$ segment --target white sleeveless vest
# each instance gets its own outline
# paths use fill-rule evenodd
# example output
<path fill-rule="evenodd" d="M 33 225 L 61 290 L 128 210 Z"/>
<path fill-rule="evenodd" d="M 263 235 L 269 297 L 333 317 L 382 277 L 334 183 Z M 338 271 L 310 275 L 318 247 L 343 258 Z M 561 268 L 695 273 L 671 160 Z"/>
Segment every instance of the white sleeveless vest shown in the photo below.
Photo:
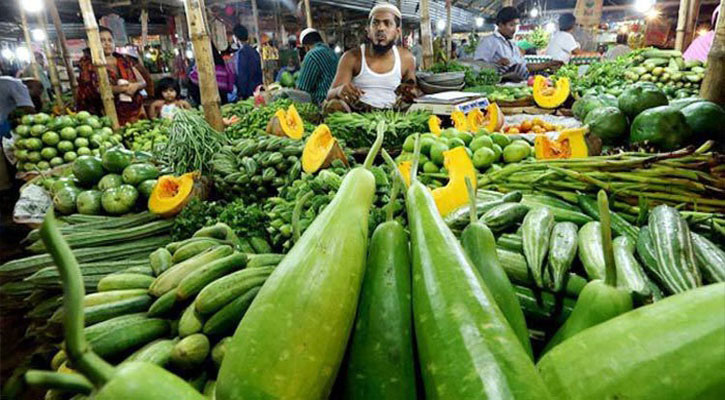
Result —
<path fill-rule="evenodd" d="M 396 46 L 392 46 L 395 58 L 394 66 L 389 72 L 383 73 L 376 73 L 367 66 L 365 55 L 365 44 L 361 45 L 362 60 L 360 73 L 353 78 L 352 83 L 365 92 L 359 100 L 377 108 L 389 108 L 394 105 L 396 98 L 395 91 L 400 84 L 402 79 L 401 64 L 401 59 Z"/>

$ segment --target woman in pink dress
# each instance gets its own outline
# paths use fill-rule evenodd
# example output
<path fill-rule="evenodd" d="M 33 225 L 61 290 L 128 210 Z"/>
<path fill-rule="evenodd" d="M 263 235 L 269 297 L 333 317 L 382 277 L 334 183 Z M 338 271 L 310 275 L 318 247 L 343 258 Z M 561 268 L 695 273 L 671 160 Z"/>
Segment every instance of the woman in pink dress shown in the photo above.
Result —
<path fill-rule="evenodd" d="M 711 20 L 711 24 L 713 29 L 698 37 L 692 42 L 683 55 L 683 57 L 686 61 L 697 60 L 704 62 L 706 61 L 714 39 L 716 26 L 721 6 L 719 4 L 714 11 Z"/>

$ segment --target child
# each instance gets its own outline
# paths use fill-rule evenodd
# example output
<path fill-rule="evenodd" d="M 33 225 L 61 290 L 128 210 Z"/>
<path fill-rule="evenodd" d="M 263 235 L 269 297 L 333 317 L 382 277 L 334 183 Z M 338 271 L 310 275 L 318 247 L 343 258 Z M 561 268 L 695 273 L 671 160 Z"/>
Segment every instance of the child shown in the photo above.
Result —
<path fill-rule="evenodd" d="M 150 107 L 150 116 L 152 119 L 157 117 L 168 118 L 173 118 L 173 115 L 176 108 L 190 109 L 191 107 L 189 103 L 179 98 L 179 86 L 175 79 L 166 77 L 159 80 L 156 89 L 157 96 L 160 98 L 152 103 Z"/>

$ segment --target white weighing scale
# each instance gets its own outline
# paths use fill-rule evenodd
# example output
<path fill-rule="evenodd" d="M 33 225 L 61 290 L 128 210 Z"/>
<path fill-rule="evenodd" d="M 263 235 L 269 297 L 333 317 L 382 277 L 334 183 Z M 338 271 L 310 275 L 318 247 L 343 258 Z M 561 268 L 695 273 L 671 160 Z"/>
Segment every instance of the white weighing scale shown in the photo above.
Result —
<path fill-rule="evenodd" d="M 437 115 L 450 115 L 457 110 L 466 113 L 475 108 L 484 109 L 489 105 L 489 100 L 480 93 L 476 93 L 455 91 L 448 91 L 439 93 L 426 95 L 415 99 L 415 103 L 410 107 L 409 111 L 427 111 Z"/>

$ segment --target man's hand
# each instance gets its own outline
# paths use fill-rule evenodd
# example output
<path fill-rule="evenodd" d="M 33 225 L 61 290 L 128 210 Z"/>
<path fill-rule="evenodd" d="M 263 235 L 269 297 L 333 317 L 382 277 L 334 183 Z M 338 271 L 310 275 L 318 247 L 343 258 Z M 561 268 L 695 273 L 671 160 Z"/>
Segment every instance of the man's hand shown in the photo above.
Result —
<path fill-rule="evenodd" d="M 497 65 L 502 66 L 508 66 L 511 64 L 510 60 L 504 57 L 500 57 L 496 62 Z"/>
<path fill-rule="evenodd" d="M 364 93 L 364 91 L 358 88 L 351 82 L 349 82 L 341 87 L 338 97 L 347 103 L 353 103 L 359 100 L 359 99 Z"/>

